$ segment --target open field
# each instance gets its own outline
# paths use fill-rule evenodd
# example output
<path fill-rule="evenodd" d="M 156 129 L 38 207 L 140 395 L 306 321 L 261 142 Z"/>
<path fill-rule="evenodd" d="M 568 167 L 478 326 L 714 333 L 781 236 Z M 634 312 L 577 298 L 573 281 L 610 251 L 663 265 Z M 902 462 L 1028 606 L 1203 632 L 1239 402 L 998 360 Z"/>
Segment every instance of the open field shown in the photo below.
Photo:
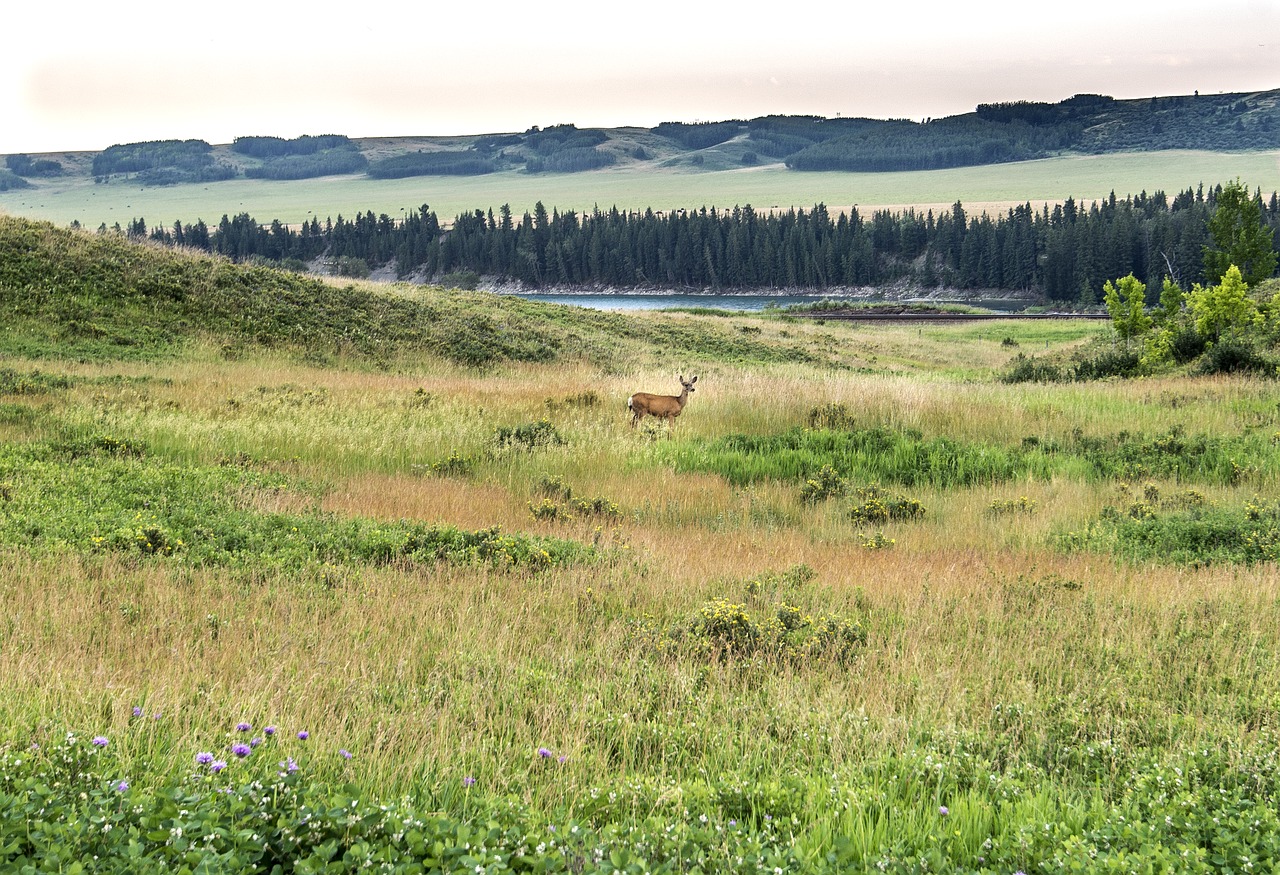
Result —
<path fill-rule="evenodd" d="M 998 379 L 1015 353 L 1082 354 L 1112 347 L 1107 327 L 1085 321 L 913 326 L 810 322 L 783 315 L 603 314 L 424 287 L 334 286 L 279 273 L 0 218 L 0 252 L 32 265 L 0 264 L 0 600 L 0 868 L 40 864 L 52 872 L 97 854 L 102 872 L 267 871 L 628 872 L 1258 872 L 1280 865 L 1280 658 L 1280 392 L 1274 379 L 1170 374 L 1145 379 L 1009 384 Z M 674 390 L 676 372 L 700 377 L 677 425 L 628 427 L 627 395 Z M 534 349 L 510 341 L 541 332 L 558 343 Z"/>
<path fill-rule="evenodd" d="M 958 199 L 972 215 L 1028 202 L 1037 207 L 1073 196 L 1078 202 L 1159 190 L 1172 194 L 1201 183 L 1210 186 L 1237 178 L 1266 192 L 1280 188 L 1280 152 L 1229 153 L 1173 151 L 1062 158 L 950 170 L 888 173 L 800 173 L 775 165 L 747 169 L 700 172 L 662 168 L 651 162 L 586 173 L 530 175 L 514 171 L 476 177 L 422 177 L 399 180 L 375 180 L 357 175 L 290 182 L 240 179 L 209 184 L 142 188 L 122 182 L 96 186 L 88 176 L 40 181 L 32 189 L 0 192 L 0 211 L 92 228 L 142 217 L 151 225 L 203 220 L 214 225 L 222 215 L 247 212 L 264 223 L 278 218 L 287 224 L 366 211 L 395 216 L 426 203 L 445 220 L 470 209 L 495 209 L 508 202 L 518 216 L 540 200 L 549 208 L 587 210 L 594 208 L 663 209 L 750 204 L 757 209 L 809 207 L 819 202 L 843 210 L 856 203 L 861 211 L 882 207 L 946 210 Z"/>

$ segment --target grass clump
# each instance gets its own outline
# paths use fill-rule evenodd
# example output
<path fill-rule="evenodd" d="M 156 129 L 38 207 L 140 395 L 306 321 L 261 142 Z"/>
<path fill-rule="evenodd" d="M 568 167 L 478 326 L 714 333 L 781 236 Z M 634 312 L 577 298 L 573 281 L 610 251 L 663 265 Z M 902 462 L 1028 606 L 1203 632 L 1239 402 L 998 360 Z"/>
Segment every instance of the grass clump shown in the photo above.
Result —
<path fill-rule="evenodd" d="M 1029 451 L 1004 448 L 990 444 L 961 442 L 945 437 L 925 438 L 917 432 L 879 428 L 844 431 L 795 428 L 774 436 L 737 434 L 679 447 L 673 451 L 677 471 L 701 471 L 720 475 L 737 486 L 769 479 L 815 481 L 806 494 L 820 495 L 837 488 L 832 477 L 915 486 L 926 485 L 944 488 L 1002 482 L 1048 471 L 1047 457 L 1035 448 Z M 831 473 L 821 473 L 829 466 Z"/>
<path fill-rule="evenodd" d="M 1015 499 L 1011 498 L 994 499 L 988 506 L 987 513 L 993 516 L 1016 515 L 1016 514 L 1033 515 L 1038 511 L 1038 502 L 1024 495 Z"/>
<path fill-rule="evenodd" d="M 527 506 L 536 520 L 569 520 L 579 518 L 591 518 L 613 520 L 621 520 L 622 512 L 616 503 L 602 496 L 588 498 L 576 495 L 573 489 L 561 478 L 544 474 L 534 490 L 543 496 L 540 500 L 530 501 Z"/>
<path fill-rule="evenodd" d="M 1177 425 L 1165 433 L 1152 436 L 1122 432 L 1107 436 L 1088 436 L 1078 432 L 1073 434 L 1070 451 L 1084 460 L 1098 478 L 1121 480 L 1162 478 L 1234 485 L 1264 469 L 1274 470 L 1277 460 L 1275 449 L 1259 435 L 1219 436 L 1205 434 L 1189 435 Z"/>
<path fill-rule="evenodd" d="M 1256 498 L 1235 506 L 1174 499 L 1168 502 L 1145 497 L 1134 501 L 1124 508 L 1109 506 L 1082 530 L 1066 532 L 1059 536 L 1059 543 L 1068 550 L 1094 550 L 1114 553 L 1132 561 L 1196 565 L 1231 563 L 1250 564 L 1280 560 L 1280 503 Z"/>
<path fill-rule="evenodd" d="M 45 394 L 70 388 L 75 384 L 74 379 L 61 375 L 43 373 L 39 370 L 20 372 L 10 368 L 0 368 L 0 395 L 15 395 L 24 396 Z"/>
<path fill-rule="evenodd" d="M 256 510 L 257 496 L 293 492 L 303 496 L 314 487 L 277 473 L 237 465 L 187 466 L 149 459 L 136 443 L 100 436 L 67 442 L 0 446 L 0 481 L 8 484 L 9 499 L 0 503 L 0 546 L 38 551 L 106 552 L 172 558 L 194 565 L 250 567 L 294 570 L 328 564 L 413 565 L 440 562 L 534 568 L 588 562 L 599 558 L 595 548 L 572 541 L 503 533 L 497 526 L 470 532 L 447 526 L 434 526 L 408 521 L 381 521 L 319 513 L 270 513 Z"/>

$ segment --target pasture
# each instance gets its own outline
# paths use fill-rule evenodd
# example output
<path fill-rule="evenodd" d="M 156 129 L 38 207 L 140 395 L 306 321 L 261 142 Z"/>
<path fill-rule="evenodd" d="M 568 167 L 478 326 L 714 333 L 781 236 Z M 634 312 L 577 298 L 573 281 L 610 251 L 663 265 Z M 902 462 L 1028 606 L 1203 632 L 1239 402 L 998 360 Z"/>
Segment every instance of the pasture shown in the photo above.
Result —
<path fill-rule="evenodd" d="M 575 174 L 529 174 L 514 171 L 474 177 L 421 177 L 397 180 L 378 180 L 355 175 L 286 182 L 240 179 L 206 184 L 143 188 L 123 181 L 98 186 L 86 175 L 36 181 L 33 188 L 0 192 L 0 211 L 66 225 L 76 221 L 88 229 L 143 218 L 152 226 L 203 220 L 212 226 L 223 216 L 246 212 L 265 224 L 276 218 L 287 224 L 370 211 L 398 218 L 402 211 L 428 204 L 444 220 L 474 209 L 495 210 L 508 202 L 518 217 L 540 201 L 550 210 L 632 209 L 725 208 L 750 204 L 757 210 L 808 208 L 821 201 L 834 211 L 856 205 L 864 214 L 877 208 L 949 210 L 958 199 L 970 214 L 999 213 L 1027 201 L 1037 208 L 1072 197 L 1081 202 L 1161 190 L 1170 195 L 1198 185 L 1211 186 L 1238 178 L 1267 192 L 1280 187 L 1280 156 L 1275 152 L 1232 153 L 1171 151 L 1069 157 L 949 170 L 882 173 L 789 172 L 779 164 L 725 171 L 662 167 L 660 161 L 637 162 L 615 168 Z"/>
<path fill-rule="evenodd" d="M 0 217 L 0 599 L 0 868 L 37 871 L 760 872 L 1269 872 L 1280 860 L 1280 666 L 1273 645 L 1280 633 L 1280 394 L 1273 379 L 1176 373 L 1142 379 L 1042 384 L 1001 381 L 1016 353 L 1088 357 L 1115 345 L 1108 326 L 1082 321 L 930 326 L 828 323 L 781 314 L 601 313 L 422 286 L 341 285 Z M 624 402 L 633 392 L 676 393 L 678 372 L 699 382 L 673 429 L 650 418 L 633 430 Z"/>

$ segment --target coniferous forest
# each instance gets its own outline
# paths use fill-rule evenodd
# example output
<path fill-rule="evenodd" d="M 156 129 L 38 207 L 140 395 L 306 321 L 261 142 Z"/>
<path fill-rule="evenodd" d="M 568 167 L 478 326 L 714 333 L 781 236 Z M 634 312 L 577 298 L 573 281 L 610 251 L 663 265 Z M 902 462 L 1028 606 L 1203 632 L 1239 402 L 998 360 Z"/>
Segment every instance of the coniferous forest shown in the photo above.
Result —
<path fill-rule="evenodd" d="M 1163 191 L 1081 205 L 1070 199 L 1053 207 L 1024 204 L 999 215 L 969 215 L 960 202 L 941 214 L 915 211 L 831 214 L 824 205 L 781 212 L 758 212 L 749 206 L 716 210 L 549 212 L 541 205 L 517 218 L 508 208 L 462 214 L 445 224 L 425 204 L 399 221 L 371 212 L 290 227 L 277 220 L 265 225 L 246 214 L 223 218 L 214 229 L 200 222 L 148 229 L 143 218 L 129 223 L 128 235 L 220 253 L 238 261 L 262 259 L 296 265 L 324 257 L 329 263 L 371 269 L 392 265 L 399 276 L 428 279 L 465 271 L 535 288 L 582 286 L 691 288 L 730 291 L 781 289 L 832 289 L 899 284 L 1021 293 L 1057 302 L 1096 304 L 1104 281 L 1132 274 L 1157 290 L 1165 276 L 1185 285 L 1202 280 L 1209 223 L 1221 188 L 1189 188 L 1170 198 Z M 1280 227 L 1280 195 L 1252 195 L 1268 228 Z"/>

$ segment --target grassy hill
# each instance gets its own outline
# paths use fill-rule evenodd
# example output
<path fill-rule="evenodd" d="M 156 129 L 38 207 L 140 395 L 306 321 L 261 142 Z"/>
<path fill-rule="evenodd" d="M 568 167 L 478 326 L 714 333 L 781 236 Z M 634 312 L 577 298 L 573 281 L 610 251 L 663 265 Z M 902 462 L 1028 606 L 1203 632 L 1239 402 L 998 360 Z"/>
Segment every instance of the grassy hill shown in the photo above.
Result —
<path fill-rule="evenodd" d="M 655 350 L 680 361 L 841 362 L 840 353 L 800 331 L 788 339 L 785 327 L 772 326 L 766 338 L 745 334 L 715 319 L 680 319 L 655 314 L 627 317 L 567 306 L 544 305 L 515 298 L 432 287 L 328 282 L 290 272 L 133 242 L 112 234 L 101 235 L 0 215 L 0 305 L 5 317 L 0 339 L 0 354 L 35 358 L 52 357 L 84 360 L 149 359 L 174 355 L 196 344 L 214 344 L 231 358 L 244 346 L 277 350 L 314 362 L 351 362 L 361 367 L 392 368 L 427 355 L 473 367 L 508 362 L 571 362 L 617 363 L 642 357 Z"/>

